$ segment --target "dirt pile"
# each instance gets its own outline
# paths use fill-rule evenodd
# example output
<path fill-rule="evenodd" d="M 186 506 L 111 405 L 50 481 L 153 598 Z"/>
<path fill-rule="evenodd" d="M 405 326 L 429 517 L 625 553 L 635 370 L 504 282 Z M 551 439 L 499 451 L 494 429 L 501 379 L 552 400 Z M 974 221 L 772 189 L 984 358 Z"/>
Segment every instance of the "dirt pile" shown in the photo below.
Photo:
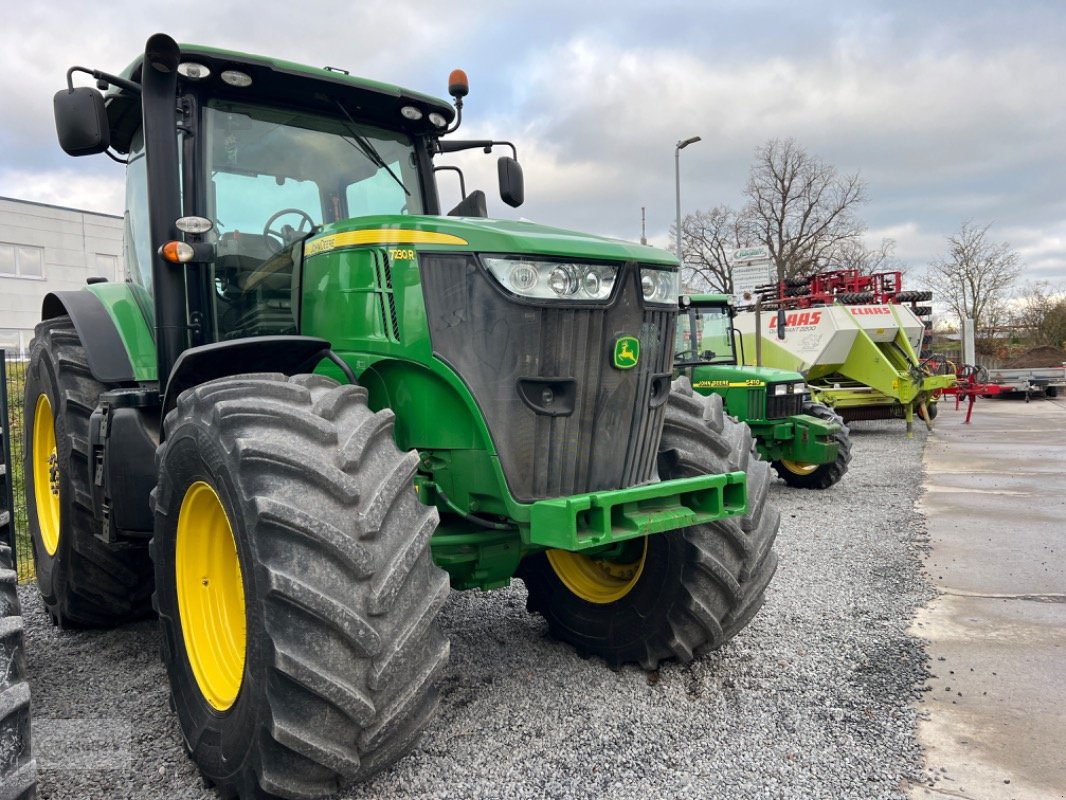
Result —
<path fill-rule="evenodd" d="M 1051 346 L 1038 346 L 1018 355 L 1002 365 L 1002 369 L 1035 369 L 1057 367 L 1062 367 L 1066 360 L 1066 350 Z"/>

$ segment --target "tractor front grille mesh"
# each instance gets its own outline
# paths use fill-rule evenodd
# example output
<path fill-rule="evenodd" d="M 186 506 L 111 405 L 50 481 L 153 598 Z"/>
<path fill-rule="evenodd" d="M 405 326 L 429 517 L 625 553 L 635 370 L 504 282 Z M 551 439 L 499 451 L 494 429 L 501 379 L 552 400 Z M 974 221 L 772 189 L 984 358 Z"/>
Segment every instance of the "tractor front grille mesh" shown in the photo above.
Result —
<path fill-rule="evenodd" d="M 801 414 L 803 409 L 804 398 L 803 394 L 793 394 L 775 397 L 768 394 L 766 401 L 766 419 L 779 419 Z M 772 393 L 773 387 L 767 386 L 768 391 Z"/>
<path fill-rule="evenodd" d="M 623 266 L 614 298 L 608 306 L 561 307 L 558 303 L 521 301 L 505 293 L 472 256 L 425 254 L 420 257 L 421 274 L 434 355 L 451 366 L 470 389 L 486 421 L 512 494 L 521 502 L 636 485 L 656 479 L 656 460 L 670 378 L 675 312 L 671 309 L 652 310 L 643 308 L 637 264 Z M 554 415 L 536 409 L 522 397 L 520 384 L 547 380 L 572 389 L 572 412 Z M 636 367 L 624 370 L 612 366 L 613 347 L 620 336 L 638 336 L 641 356 Z"/>

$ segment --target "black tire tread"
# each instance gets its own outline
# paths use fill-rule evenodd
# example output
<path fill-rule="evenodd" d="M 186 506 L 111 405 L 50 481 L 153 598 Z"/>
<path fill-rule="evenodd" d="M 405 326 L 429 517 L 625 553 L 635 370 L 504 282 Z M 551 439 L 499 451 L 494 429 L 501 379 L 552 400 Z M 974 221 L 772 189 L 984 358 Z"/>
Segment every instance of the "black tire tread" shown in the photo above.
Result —
<path fill-rule="evenodd" d="M 826 422 L 838 423 L 841 429 L 833 436 L 839 448 L 837 456 L 832 462 L 820 465 L 817 469 L 807 475 L 799 475 L 789 469 L 779 461 L 772 462 L 773 468 L 786 483 L 796 488 L 819 490 L 827 489 L 839 482 L 848 470 L 852 455 L 852 447 L 849 430 L 842 417 L 831 408 L 823 404 L 809 402 L 804 404 L 803 413 Z"/>
<path fill-rule="evenodd" d="M 758 458 L 754 439 L 748 427 L 724 414 L 721 396 L 715 395 L 704 397 L 694 392 L 688 379 L 683 377 L 673 383 L 666 411 L 666 420 L 660 450 L 661 456 L 673 453 L 680 454 L 667 459 L 687 466 L 678 472 L 659 471 L 663 477 L 681 477 L 686 474 L 711 474 L 740 470 L 747 474 L 749 511 L 745 516 L 682 530 L 682 534 L 693 554 L 683 578 L 684 585 L 691 598 L 686 617 L 675 622 L 675 636 L 686 643 L 686 650 L 698 656 L 722 646 L 741 630 L 763 605 L 765 589 L 777 568 L 777 558 L 772 546 L 780 524 L 780 513 L 768 501 L 769 465 Z M 700 430 L 710 430 L 726 445 L 718 447 L 700 446 L 694 434 Z M 723 576 L 730 576 L 737 588 L 732 593 L 719 590 Z M 684 398 L 697 401 L 703 407 L 697 415 Z M 685 653 L 676 651 L 672 654 L 683 662 Z M 721 449 L 728 449 L 728 456 L 721 456 Z"/>
<path fill-rule="evenodd" d="M 89 419 L 100 394 L 110 388 L 92 377 L 85 349 L 69 317 L 62 316 L 38 323 L 31 348 L 26 407 L 32 409 L 37 399 L 29 396 L 31 389 L 39 386 L 39 380 L 33 378 L 46 358 L 52 362 L 60 406 L 52 411 L 57 418 L 62 415 L 70 448 L 70 459 L 67 477 L 72 496 L 68 507 L 71 516 L 61 535 L 70 539 L 66 553 L 64 592 L 54 597 L 42 596 L 52 620 L 61 627 L 108 627 L 151 615 L 152 568 L 147 549 L 144 545 L 123 543 L 108 545 L 96 537 L 89 482 Z M 27 479 L 27 487 L 32 531 L 36 526 L 35 509 L 30 489 L 33 480 Z M 25 474 L 31 475 L 31 447 L 24 450 Z M 30 427 L 33 416 L 31 411 L 25 415 L 26 442 L 30 442 Z M 47 557 L 34 546 L 34 559 Z"/>
<path fill-rule="evenodd" d="M 24 651 L 24 627 L 17 590 L 17 578 L 12 551 L 7 545 L 0 544 L 0 800 L 32 800 L 36 795 L 37 769 L 31 746 L 31 703 Z"/>
<path fill-rule="evenodd" d="M 437 510 L 420 505 L 410 489 L 418 458 L 395 448 L 391 411 L 371 412 L 362 387 L 342 386 L 320 376 L 245 375 L 213 381 L 185 392 L 165 422 L 167 437 L 159 455 L 160 477 L 155 496 L 158 531 L 172 491 L 165 469 L 167 443 L 185 426 L 206 419 L 237 466 L 235 474 L 257 542 L 255 572 L 264 597 L 263 616 L 269 658 L 264 679 L 270 722 L 258 733 L 253 769 L 236 778 L 217 780 L 222 795 L 312 797 L 333 791 L 388 765 L 412 748 L 437 704 L 436 680 L 447 663 L 449 644 L 434 622 L 449 593 L 448 576 L 433 563 L 427 543 L 437 523 Z M 177 621 L 161 612 L 161 624 L 180 642 Z M 321 646 L 302 647 L 309 638 Z"/>
<path fill-rule="evenodd" d="M 742 471 L 748 475 L 749 512 L 744 516 L 659 534 L 662 546 L 679 555 L 679 584 L 663 584 L 660 605 L 665 611 L 641 624 L 648 625 L 640 637 L 602 646 L 570 632 L 566 607 L 560 606 L 558 584 L 542 554 L 525 559 L 519 573 L 529 589 L 527 609 L 545 616 L 552 637 L 572 643 L 580 652 L 600 655 L 612 666 L 635 662 L 645 669 L 655 669 L 660 662 L 672 659 L 687 663 L 700 654 L 720 647 L 741 629 L 762 605 L 764 590 L 777 567 L 777 559 L 772 547 L 780 522 L 779 512 L 768 503 L 769 466 L 757 458 L 750 429 L 725 415 L 720 395 L 704 396 L 694 393 L 687 378 L 675 381 L 667 402 L 657 468 L 662 479 Z"/>

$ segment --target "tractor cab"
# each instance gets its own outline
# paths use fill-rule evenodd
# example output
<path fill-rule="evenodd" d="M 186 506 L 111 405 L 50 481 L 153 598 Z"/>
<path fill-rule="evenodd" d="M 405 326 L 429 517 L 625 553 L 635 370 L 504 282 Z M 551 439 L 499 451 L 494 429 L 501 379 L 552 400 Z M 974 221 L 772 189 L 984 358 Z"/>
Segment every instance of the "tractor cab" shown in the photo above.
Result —
<path fill-rule="evenodd" d="M 732 325 L 732 308 L 726 295 L 703 295 L 694 297 L 681 297 L 679 322 L 676 330 L 674 359 L 675 365 L 679 367 L 700 364 L 734 365 L 738 363 L 735 345 L 735 336 Z"/>
<path fill-rule="evenodd" d="M 296 246 L 325 227 L 353 219 L 411 217 L 440 214 L 434 155 L 477 147 L 491 152 L 494 141 L 439 141 L 457 128 L 467 84 L 462 72 L 453 73 L 449 86 L 457 105 L 396 87 L 351 77 L 346 71 L 311 67 L 200 46 L 176 45 L 166 37 L 153 37 L 145 54 L 117 76 L 75 66 L 68 74 L 68 89 L 55 94 L 56 123 L 62 148 L 74 156 L 105 152 L 127 164 L 125 260 L 130 281 L 142 290 L 142 310 L 149 316 L 154 305 L 168 320 L 173 342 L 160 348 L 161 379 L 186 347 L 252 336 L 297 334 L 302 248 Z M 500 157 L 501 198 L 513 206 L 522 202 L 522 174 L 515 157 Z M 483 192 L 466 193 L 460 172 L 463 201 L 451 212 L 485 217 Z M 72 85 L 75 71 L 91 74 L 105 91 Z M 158 253 L 172 265 L 160 269 Z"/>

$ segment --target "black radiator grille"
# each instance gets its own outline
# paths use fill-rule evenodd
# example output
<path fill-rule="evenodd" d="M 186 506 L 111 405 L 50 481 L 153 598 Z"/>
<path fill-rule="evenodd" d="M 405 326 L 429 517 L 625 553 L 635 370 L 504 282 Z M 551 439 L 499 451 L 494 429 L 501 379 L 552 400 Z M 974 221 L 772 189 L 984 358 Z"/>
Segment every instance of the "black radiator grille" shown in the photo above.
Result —
<path fill-rule="evenodd" d="M 625 265 L 610 306 L 560 308 L 558 304 L 521 302 L 504 294 L 472 257 L 428 254 L 419 258 L 434 354 L 452 366 L 470 388 L 486 420 L 513 495 L 521 502 L 636 485 L 656 479 L 655 465 L 670 377 L 675 313 L 672 309 L 644 310 L 641 300 L 637 265 Z M 573 381 L 573 413 L 554 417 L 534 410 L 520 397 L 519 380 Z M 623 371 L 611 365 L 615 340 L 626 335 L 639 337 L 641 359 L 636 367 Z"/>
<path fill-rule="evenodd" d="M 804 395 L 800 394 L 777 396 L 768 395 L 766 401 L 766 419 L 779 419 L 801 414 L 803 409 Z M 773 391 L 773 385 L 767 387 L 769 393 Z"/>

